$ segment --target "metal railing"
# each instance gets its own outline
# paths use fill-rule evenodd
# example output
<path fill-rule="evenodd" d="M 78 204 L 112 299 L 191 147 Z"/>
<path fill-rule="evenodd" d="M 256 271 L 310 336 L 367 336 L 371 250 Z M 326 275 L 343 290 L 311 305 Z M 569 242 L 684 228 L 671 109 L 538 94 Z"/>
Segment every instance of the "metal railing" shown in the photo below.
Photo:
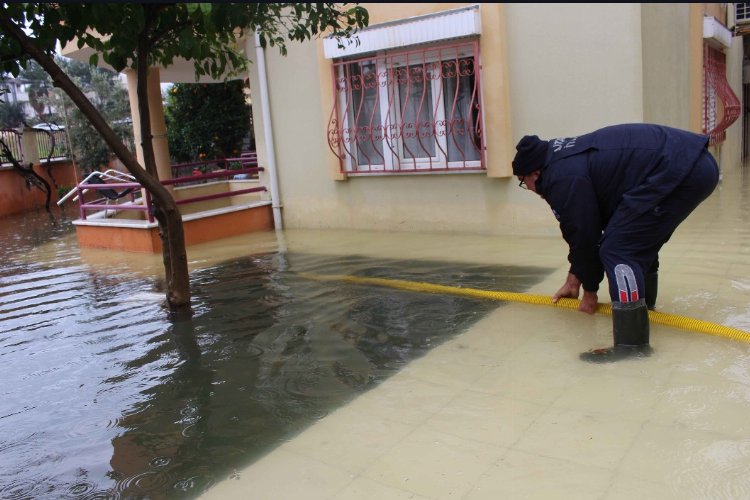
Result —
<path fill-rule="evenodd" d="M 214 159 L 175 164 L 171 165 L 172 175 L 175 178 L 200 175 L 216 171 L 229 170 L 235 170 L 257 166 L 257 154 L 254 152 L 247 152 L 238 157 Z"/>
<path fill-rule="evenodd" d="M 133 176 L 112 170 L 102 172 L 94 172 L 90 174 L 73 189 L 57 202 L 59 206 L 74 195 L 79 204 L 80 219 L 86 220 L 89 211 L 104 211 L 105 217 L 110 210 L 142 211 L 149 222 L 154 223 L 152 200 L 150 194 L 146 190 L 139 204 L 134 196 L 141 191 L 142 185 L 134 180 Z M 259 172 L 264 171 L 263 167 L 254 166 L 240 169 L 218 171 L 178 177 L 160 182 L 166 186 L 175 186 L 195 184 L 218 179 L 257 179 Z M 258 192 L 264 192 L 268 190 L 265 186 L 248 188 L 187 198 L 175 201 L 178 205 L 182 205 Z M 83 196 L 90 191 L 95 191 L 102 195 L 92 200 L 86 201 Z M 130 201 L 123 203 L 116 202 L 130 193 Z"/>
<path fill-rule="evenodd" d="M 10 150 L 16 160 L 23 162 L 23 155 L 22 134 L 16 130 L 12 129 L 2 129 L 0 132 L 0 137 Z M 10 163 L 8 159 L 4 155 L 0 153 L 1 159 L 0 163 Z"/>
<path fill-rule="evenodd" d="M 66 135 L 64 130 L 47 131 L 35 130 L 35 140 L 39 159 L 43 162 L 49 157 L 54 160 L 65 159 L 69 157 L 69 149 Z M 0 137 L 8 146 L 15 159 L 23 163 L 26 157 L 23 146 L 23 134 L 17 130 L 13 129 L 2 129 L 0 132 Z M 11 163 L 3 154 L 2 159 L 2 164 Z M 54 136 L 54 149 L 52 142 Z"/>
<path fill-rule="evenodd" d="M 341 171 L 348 175 L 470 171 L 485 171 L 483 122 L 480 90 L 481 76 L 478 40 L 424 48 L 391 52 L 335 62 L 332 66 L 334 103 L 329 120 L 327 133 L 330 150 L 339 158 Z"/>
<path fill-rule="evenodd" d="M 726 137 L 726 129 L 739 118 L 741 110 L 741 104 L 739 99 L 734 93 L 726 77 L 726 55 L 704 43 L 704 50 L 703 67 L 704 71 L 703 86 L 703 133 L 709 136 L 711 145 L 722 143 Z"/>
<path fill-rule="evenodd" d="M 56 159 L 65 158 L 69 157 L 69 151 L 66 134 L 64 130 L 47 131 L 39 130 L 36 133 L 36 141 L 39 157 L 41 161 L 46 161 L 47 158 Z M 53 137 L 54 139 L 54 149 L 53 146 Z"/>

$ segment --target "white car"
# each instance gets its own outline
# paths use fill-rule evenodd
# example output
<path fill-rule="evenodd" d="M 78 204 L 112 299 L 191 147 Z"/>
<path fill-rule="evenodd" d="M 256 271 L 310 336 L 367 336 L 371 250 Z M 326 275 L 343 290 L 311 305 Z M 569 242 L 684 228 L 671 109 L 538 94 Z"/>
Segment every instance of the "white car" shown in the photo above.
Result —
<path fill-rule="evenodd" d="M 36 125 L 32 126 L 33 129 L 41 130 L 54 131 L 64 130 L 66 128 L 63 126 L 52 123 L 41 123 Z"/>

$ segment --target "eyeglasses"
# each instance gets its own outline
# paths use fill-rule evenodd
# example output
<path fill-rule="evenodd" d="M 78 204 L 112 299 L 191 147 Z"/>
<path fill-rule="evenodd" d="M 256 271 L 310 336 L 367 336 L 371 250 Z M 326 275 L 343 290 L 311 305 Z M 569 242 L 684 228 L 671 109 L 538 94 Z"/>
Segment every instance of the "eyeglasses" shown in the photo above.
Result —
<path fill-rule="evenodd" d="M 525 176 L 520 176 L 518 177 L 519 181 L 519 187 L 521 187 L 523 189 L 527 190 L 529 189 L 527 185 L 525 183 Z"/>

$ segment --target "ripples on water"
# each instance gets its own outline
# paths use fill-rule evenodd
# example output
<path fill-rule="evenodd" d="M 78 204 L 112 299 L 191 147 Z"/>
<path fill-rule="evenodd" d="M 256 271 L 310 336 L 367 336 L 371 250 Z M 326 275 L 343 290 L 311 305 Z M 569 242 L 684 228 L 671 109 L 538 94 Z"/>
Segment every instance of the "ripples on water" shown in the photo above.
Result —
<path fill-rule="evenodd" d="M 191 273 L 195 316 L 191 321 L 170 323 L 163 307 L 158 277 L 139 277 L 114 265 L 106 272 L 81 260 L 70 219 L 63 216 L 51 221 L 43 212 L 0 219 L 0 381 L 0 498 L 182 498 L 195 496 L 237 468 L 247 464 L 378 382 L 447 338 L 461 332 L 497 304 L 456 297 L 418 294 L 375 287 L 305 280 L 296 273 L 343 273 L 417 280 L 481 288 L 523 291 L 540 278 L 541 270 L 438 263 L 276 253 L 248 256 Z"/>
<path fill-rule="evenodd" d="M 745 439 L 736 441 L 724 440 L 718 440 L 699 449 L 697 453 L 693 452 L 689 456 L 675 457 L 683 465 L 668 477 L 667 481 L 673 491 L 678 492 L 691 491 L 695 499 L 716 500 L 734 500 L 748 497 L 750 489 L 750 476 L 747 472 L 746 466 L 750 453 L 750 440 Z M 733 478 L 732 482 L 726 479 Z"/>

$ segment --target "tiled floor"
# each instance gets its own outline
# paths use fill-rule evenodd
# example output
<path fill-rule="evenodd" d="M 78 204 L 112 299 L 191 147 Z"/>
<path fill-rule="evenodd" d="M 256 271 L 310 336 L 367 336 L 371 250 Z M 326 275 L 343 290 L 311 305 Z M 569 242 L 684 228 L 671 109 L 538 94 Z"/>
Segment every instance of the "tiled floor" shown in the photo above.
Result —
<path fill-rule="evenodd" d="M 600 365 L 583 363 L 577 356 L 588 348 L 611 345 L 611 318 L 546 307 L 513 303 L 500 307 L 453 340 L 441 345 L 374 389 L 336 411 L 208 492 L 204 498 L 311 499 L 607 499 L 750 498 L 750 344 L 651 324 L 653 354 L 650 358 Z M 660 310 L 750 330 L 750 237 L 747 195 L 750 174 L 737 171 L 726 174 L 718 190 L 684 223 L 661 253 Z M 557 270 L 529 292 L 551 295 L 564 280 L 566 251 L 558 235 L 536 238 L 509 238 L 489 248 L 482 238 L 464 238 L 461 248 L 472 248 L 472 259 L 509 264 L 530 264 L 553 267 Z M 457 238 L 434 246 L 425 236 L 405 235 L 398 242 L 399 252 L 410 245 L 418 251 L 451 253 Z M 327 245 L 324 235 L 315 251 L 346 252 L 362 243 L 354 239 Z M 286 234 L 288 246 L 295 248 L 295 231 Z"/>

